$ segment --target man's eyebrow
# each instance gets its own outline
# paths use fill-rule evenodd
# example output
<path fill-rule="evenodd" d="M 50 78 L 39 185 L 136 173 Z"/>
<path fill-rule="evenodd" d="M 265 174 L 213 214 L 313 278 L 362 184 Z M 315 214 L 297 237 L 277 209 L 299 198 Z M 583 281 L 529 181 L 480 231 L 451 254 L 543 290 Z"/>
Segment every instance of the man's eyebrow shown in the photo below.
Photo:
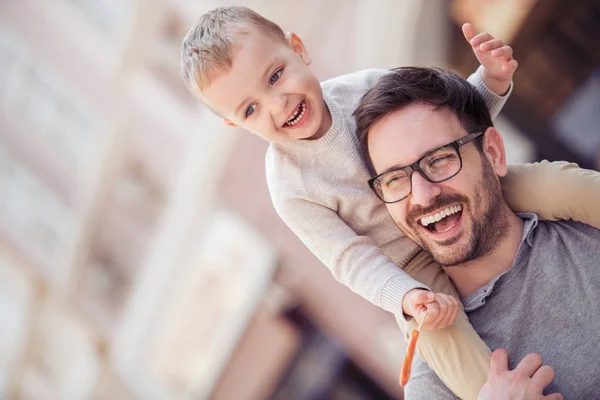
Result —
<path fill-rule="evenodd" d="M 433 152 L 439 149 L 439 147 L 438 148 L 434 148 L 427 151 L 423 153 L 413 162 L 409 164 L 395 164 L 391 166 L 381 173 L 381 174 L 389 172 L 393 170 L 396 170 L 404 168 L 409 166 L 419 161 L 424 157 L 432 152 Z M 445 145 L 441 146 L 440 147 L 445 147 L 443 146 Z"/>
<path fill-rule="evenodd" d="M 278 63 L 279 61 L 278 59 L 274 59 L 269 63 L 267 64 L 267 68 L 264 69 L 262 76 L 262 80 L 264 81 L 267 77 L 267 76 L 270 72 L 274 66 L 274 65 Z M 240 113 L 245 104 L 249 101 L 250 97 L 247 97 L 235 108 L 234 113 L 236 115 Z"/>
<path fill-rule="evenodd" d="M 398 170 L 408 166 L 411 164 L 396 164 L 392 166 L 391 166 L 382 172 L 377 175 L 381 175 L 394 170 Z"/>

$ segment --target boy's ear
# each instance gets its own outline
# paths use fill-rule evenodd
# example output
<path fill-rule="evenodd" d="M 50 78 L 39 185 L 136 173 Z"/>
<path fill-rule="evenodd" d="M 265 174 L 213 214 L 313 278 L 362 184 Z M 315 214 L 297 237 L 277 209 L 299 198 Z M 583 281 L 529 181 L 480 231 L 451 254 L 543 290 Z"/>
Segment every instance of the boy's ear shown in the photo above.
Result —
<path fill-rule="evenodd" d="M 499 132 L 493 127 L 489 127 L 484 134 L 483 147 L 484 152 L 488 159 L 492 167 L 498 176 L 501 177 L 505 176 L 507 172 L 507 168 L 506 155 L 503 140 Z"/>
<path fill-rule="evenodd" d="M 300 37 L 296 34 L 292 32 L 288 32 L 286 35 L 286 38 L 290 46 L 296 54 L 297 53 L 306 65 L 310 65 L 311 59 L 306 48 L 305 47 Z"/>
<path fill-rule="evenodd" d="M 226 125 L 232 127 L 237 127 L 237 125 L 233 122 L 231 120 L 227 119 L 224 118 L 223 121 L 225 124 Z"/>

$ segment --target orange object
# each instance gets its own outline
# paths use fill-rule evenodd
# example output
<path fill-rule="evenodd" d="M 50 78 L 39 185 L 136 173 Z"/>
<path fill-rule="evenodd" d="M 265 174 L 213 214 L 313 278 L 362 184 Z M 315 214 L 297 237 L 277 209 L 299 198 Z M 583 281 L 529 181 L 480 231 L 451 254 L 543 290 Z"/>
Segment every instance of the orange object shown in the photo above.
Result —
<path fill-rule="evenodd" d="M 412 363 L 417 342 L 419 335 L 419 330 L 413 330 L 409 339 L 405 356 L 400 375 L 400 382 L 401 386 L 405 386 L 410 378 L 411 370 Z"/>

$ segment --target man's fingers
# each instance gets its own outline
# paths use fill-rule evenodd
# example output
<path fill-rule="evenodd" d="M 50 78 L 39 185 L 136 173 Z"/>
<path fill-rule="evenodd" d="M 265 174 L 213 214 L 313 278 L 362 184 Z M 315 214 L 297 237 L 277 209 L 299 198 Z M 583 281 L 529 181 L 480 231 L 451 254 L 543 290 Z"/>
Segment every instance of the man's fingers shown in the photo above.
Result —
<path fill-rule="evenodd" d="M 553 381 L 555 374 L 554 370 L 551 366 L 543 365 L 536 371 L 532 377 L 532 380 L 541 391 L 548 385 Z"/>
<path fill-rule="evenodd" d="M 497 349 L 492 353 L 490 361 L 490 367 L 489 372 L 490 376 L 495 375 L 497 376 L 508 370 L 508 353 L 503 349 Z"/>
<path fill-rule="evenodd" d="M 474 47 L 478 46 L 483 43 L 489 41 L 494 40 L 494 37 L 490 34 L 486 32 L 477 35 L 468 42 Z"/>
<path fill-rule="evenodd" d="M 523 358 L 516 367 L 514 371 L 524 374 L 528 377 L 532 377 L 537 370 L 542 366 L 542 360 L 541 356 L 535 353 L 530 353 Z"/>
<path fill-rule="evenodd" d="M 548 400 L 564 400 L 564 397 L 559 393 L 554 393 L 543 397 L 543 399 Z"/>

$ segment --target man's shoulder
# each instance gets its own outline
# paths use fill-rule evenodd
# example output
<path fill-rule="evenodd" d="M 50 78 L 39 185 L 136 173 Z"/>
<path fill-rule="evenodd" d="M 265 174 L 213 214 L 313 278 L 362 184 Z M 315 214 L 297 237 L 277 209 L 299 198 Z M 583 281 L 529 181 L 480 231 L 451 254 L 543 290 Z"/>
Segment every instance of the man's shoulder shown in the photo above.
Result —
<path fill-rule="evenodd" d="M 350 96 L 355 95 L 360 99 L 364 93 L 374 86 L 379 79 L 389 71 L 385 69 L 366 69 L 363 70 L 343 75 L 332 78 L 321 83 L 322 88 L 325 95 L 334 96 Z"/>
<path fill-rule="evenodd" d="M 595 259 L 600 243 L 600 230 L 594 227 L 573 220 L 546 221 L 540 220 L 529 241 L 537 251 L 544 253 L 562 254 L 564 256 L 570 255 L 580 260 L 589 259 Z"/>
<path fill-rule="evenodd" d="M 588 237 L 593 240 L 600 240 L 600 230 L 592 226 L 573 220 L 560 220 L 554 221 L 538 220 L 538 227 L 535 229 L 548 234 L 553 234 L 561 236 L 565 235 L 568 236 L 576 236 L 574 237 L 583 236 Z"/>

